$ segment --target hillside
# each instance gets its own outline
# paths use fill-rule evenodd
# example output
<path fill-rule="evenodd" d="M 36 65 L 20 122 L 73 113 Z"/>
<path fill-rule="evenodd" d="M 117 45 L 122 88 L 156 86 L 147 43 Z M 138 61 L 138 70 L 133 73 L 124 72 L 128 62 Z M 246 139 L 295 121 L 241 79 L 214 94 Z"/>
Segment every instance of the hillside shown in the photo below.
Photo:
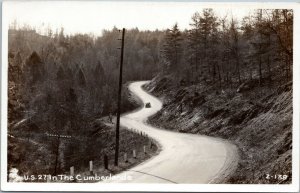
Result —
<path fill-rule="evenodd" d="M 123 129 L 120 133 L 122 137 L 120 143 L 125 145 L 120 148 L 120 156 L 124 156 L 124 152 L 128 153 L 129 162 L 124 163 L 120 158 L 120 167 L 113 167 L 108 170 L 103 170 L 103 156 L 107 154 L 111 167 L 113 163 L 115 142 L 115 125 L 106 126 L 106 122 L 98 119 L 116 114 L 117 110 L 118 82 L 119 69 L 117 64 L 119 60 L 118 40 L 119 34 L 117 28 L 112 31 L 107 31 L 100 37 L 96 39 L 85 34 L 64 35 L 63 27 L 59 33 L 44 35 L 39 34 L 33 29 L 9 29 L 8 34 L 8 123 L 8 159 L 7 170 L 18 169 L 19 175 L 54 174 L 67 173 L 73 164 L 77 172 L 87 171 L 89 159 L 94 161 L 100 174 L 116 173 L 143 161 L 151 156 L 151 152 L 144 156 L 142 148 L 138 149 L 137 144 L 148 145 L 150 141 L 143 136 Z M 133 110 L 139 106 L 131 100 L 128 100 L 128 91 L 124 85 L 121 108 L 122 113 Z M 137 76 L 141 76 L 138 68 L 135 75 L 129 67 L 129 73 L 124 72 L 124 83 Z M 128 34 L 141 34 L 138 41 L 144 41 L 147 33 L 132 30 Z M 137 159 L 131 159 L 132 148 L 137 148 Z M 56 137 L 49 137 L 49 134 L 54 135 L 71 136 L 67 140 Z M 134 46 L 143 46 L 139 43 Z M 31 164 L 34 159 L 36 164 Z M 132 35 L 132 39 L 138 37 Z M 147 76 L 151 75 L 147 70 Z M 156 152 L 155 147 L 151 151 Z"/>
<path fill-rule="evenodd" d="M 115 138 L 115 123 L 110 124 L 108 117 L 102 117 L 91 122 L 86 129 L 79 133 L 70 133 L 70 139 L 60 139 L 60 143 L 56 137 L 49 137 L 46 130 L 40 128 L 30 120 L 25 119 L 16 124 L 14 128 L 9 130 L 8 139 L 8 168 L 9 172 L 13 168 L 17 169 L 20 176 L 29 175 L 37 175 L 41 173 L 46 174 L 68 174 L 70 166 L 74 166 L 77 174 L 85 175 L 89 176 L 88 167 L 89 160 L 93 160 L 95 174 L 104 176 L 118 173 L 134 166 L 152 157 L 159 150 L 153 142 L 146 155 L 143 152 L 143 146 L 149 146 L 150 139 L 137 133 L 128 130 L 124 128 L 120 129 L 121 140 L 119 166 L 114 166 L 113 162 L 114 158 L 114 152 L 115 140 L 111 140 Z M 108 169 L 104 169 L 104 155 L 108 155 Z M 137 107 L 137 103 L 132 100 L 131 106 L 127 110 Z M 57 155 L 58 157 L 57 172 L 55 169 L 55 161 Z M 137 157 L 133 159 L 132 152 L 135 148 Z M 125 152 L 128 156 L 128 161 L 123 160 Z M 124 97 L 128 97 L 129 94 L 127 90 Z M 56 150 L 59 143 L 59 154 Z M 9 178 L 13 182 L 16 178 Z M 95 181 L 83 181 L 86 182 L 97 182 Z M 34 164 L 31 161 L 35 159 Z M 42 182 L 45 180 L 40 180 L 38 182 Z"/>
<path fill-rule="evenodd" d="M 226 179 L 225 183 L 243 183 L 248 184 L 255 183 L 291 183 L 292 157 L 292 84 L 291 82 L 279 87 L 259 87 L 255 80 L 246 82 L 243 86 L 238 89 L 231 89 L 221 90 L 206 84 L 199 84 L 190 86 L 173 84 L 173 76 L 160 76 L 153 79 L 145 88 L 153 94 L 161 98 L 164 103 L 162 110 L 151 118 L 149 122 L 159 127 L 180 132 L 198 134 L 219 137 L 230 141 L 238 146 L 240 159 L 237 170 L 234 175 Z M 288 175 L 287 179 L 270 179 L 268 175 Z"/>

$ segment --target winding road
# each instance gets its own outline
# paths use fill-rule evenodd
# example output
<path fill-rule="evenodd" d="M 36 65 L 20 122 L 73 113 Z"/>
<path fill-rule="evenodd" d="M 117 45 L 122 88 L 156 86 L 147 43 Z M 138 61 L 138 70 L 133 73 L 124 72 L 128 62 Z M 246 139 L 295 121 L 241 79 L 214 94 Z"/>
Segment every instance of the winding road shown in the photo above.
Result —
<path fill-rule="evenodd" d="M 148 117 L 158 112 L 162 107 L 162 102 L 142 89 L 142 86 L 149 81 L 132 82 L 129 86 L 129 90 L 135 95 L 140 98 L 144 105 L 149 101 L 151 104 L 151 108 L 142 108 L 132 113 L 122 116 L 120 122 L 122 126 L 139 130 L 146 133 L 158 143 L 160 150 L 159 154 L 134 167 L 119 174 L 116 175 L 120 177 L 125 175 L 133 177 L 131 181 L 114 180 L 106 181 L 104 182 L 121 183 L 178 183 L 191 184 L 195 183 L 199 184 L 210 183 L 221 183 L 224 178 L 234 172 L 237 165 L 237 148 L 225 140 L 199 135 L 174 132 L 156 128 L 146 123 Z"/>

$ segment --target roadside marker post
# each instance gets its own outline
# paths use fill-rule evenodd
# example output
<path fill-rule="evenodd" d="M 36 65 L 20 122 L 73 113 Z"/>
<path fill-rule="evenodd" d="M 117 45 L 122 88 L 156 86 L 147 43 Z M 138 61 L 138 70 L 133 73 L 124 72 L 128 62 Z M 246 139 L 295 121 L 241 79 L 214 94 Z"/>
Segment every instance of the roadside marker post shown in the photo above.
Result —
<path fill-rule="evenodd" d="M 152 149 L 152 140 L 150 138 L 149 143 L 150 149 Z"/>
<path fill-rule="evenodd" d="M 93 175 L 93 161 L 89 161 L 89 167 L 90 175 Z"/>
<path fill-rule="evenodd" d="M 71 167 L 70 168 L 70 176 L 74 176 L 74 166 L 73 166 Z"/>
<path fill-rule="evenodd" d="M 137 159 L 136 158 L 136 152 L 137 151 L 133 150 L 133 158 Z"/>
<path fill-rule="evenodd" d="M 144 154 L 146 154 L 146 146 L 143 146 Z"/>
<path fill-rule="evenodd" d="M 108 156 L 106 155 L 104 155 L 104 168 L 107 169 L 108 169 Z"/>
<path fill-rule="evenodd" d="M 124 160 L 126 164 L 128 162 L 127 157 L 127 153 L 124 154 Z"/>

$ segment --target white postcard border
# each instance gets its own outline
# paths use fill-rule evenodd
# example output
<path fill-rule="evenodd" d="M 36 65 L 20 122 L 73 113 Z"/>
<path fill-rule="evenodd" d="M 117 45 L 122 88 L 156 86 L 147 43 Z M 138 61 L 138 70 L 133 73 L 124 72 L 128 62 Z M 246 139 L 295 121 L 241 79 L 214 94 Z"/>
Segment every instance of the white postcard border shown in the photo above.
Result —
<path fill-rule="evenodd" d="M 4 191 L 148 191 L 158 191 L 165 192 L 169 191 L 178 192 L 215 192 L 219 191 L 226 192 L 295 192 L 299 191 L 299 124 L 300 115 L 299 113 L 300 97 L 300 76 L 300 36 L 300 8 L 299 3 L 293 3 L 289 2 L 283 3 L 266 2 L 260 3 L 233 3 L 219 2 L 215 3 L 197 2 L 213 8 L 228 6 L 245 6 L 253 8 L 288 8 L 294 10 L 294 51 L 293 74 L 293 142 L 292 165 L 292 169 L 293 175 L 292 180 L 292 184 L 286 185 L 268 185 L 266 184 L 260 185 L 220 184 L 122 184 L 78 183 L 8 183 L 7 180 L 7 98 L 8 100 L 7 90 L 8 42 L 8 22 L 5 16 L 8 10 L 5 9 L 5 2 L 2 3 L 2 46 L 1 85 L 1 190 Z M 177 0 L 173 3 L 179 3 Z M 156 2 L 160 4 L 165 2 Z"/>

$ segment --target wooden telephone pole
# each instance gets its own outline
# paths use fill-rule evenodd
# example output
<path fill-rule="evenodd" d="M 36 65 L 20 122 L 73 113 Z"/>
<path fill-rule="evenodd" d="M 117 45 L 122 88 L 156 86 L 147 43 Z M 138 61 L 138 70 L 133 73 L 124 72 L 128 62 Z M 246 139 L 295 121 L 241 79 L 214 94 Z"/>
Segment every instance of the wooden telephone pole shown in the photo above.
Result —
<path fill-rule="evenodd" d="M 125 28 L 123 28 L 122 33 L 122 37 L 121 42 L 122 40 L 121 51 L 120 67 L 119 78 L 119 82 L 118 99 L 118 103 L 117 120 L 116 127 L 115 146 L 115 156 L 114 165 L 117 166 L 118 166 L 119 148 L 119 131 L 120 123 L 121 105 L 121 98 L 122 82 L 122 78 L 123 62 L 124 48 L 124 44 Z"/>

